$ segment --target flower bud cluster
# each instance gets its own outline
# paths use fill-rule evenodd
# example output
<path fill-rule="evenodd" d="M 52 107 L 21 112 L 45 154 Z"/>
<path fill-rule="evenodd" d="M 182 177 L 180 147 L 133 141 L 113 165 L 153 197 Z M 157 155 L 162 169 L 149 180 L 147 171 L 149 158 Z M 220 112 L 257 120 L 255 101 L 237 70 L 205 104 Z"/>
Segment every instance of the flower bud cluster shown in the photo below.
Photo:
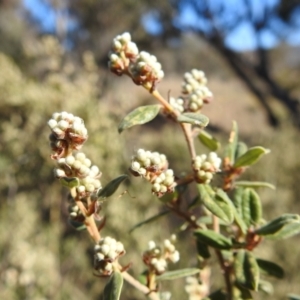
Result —
<path fill-rule="evenodd" d="M 121 256 L 125 254 L 125 250 L 123 244 L 108 236 L 108 237 L 103 238 L 95 245 L 94 250 L 94 267 L 97 272 L 98 272 L 100 276 L 109 276 L 112 274 L 113 270 L 113 265 L 112 263 L 118 259 Z"/>
<path fill-rule="evenodd" d="M 131 165 L 130 170 L 134 176 L 141 176 L 147 179 L 152 185 L 152 192 L 159 196 L 159 197 L 163 195 L 167 192 L 172 192 L 176 184 L 173 169 L 167 169 L 168 163 L 166 156 L 157 152 L 146 151 L 143 149 L 139 149 L 133 157 Z"/>
<path fill-rule="evenodd" d="M 212 179 L 214 174 L 220 170 L 221 162 L 221 158 L 219 158 L 215 152 L 211 152 L 207 155 L 203 154 L 199 156 L 198 156 L 194 159 L 192 164 L 195 176 L 195 180 L 199 183 L 205 183 L 205 184 L 209 183 Z"/>
<path fill-rule="evenodd" d="M 79 150 L 88 137 L 88 133 L 83 121 L 81 118 L 77 117 L 70 113 L 64 112 L 59 113 L 54 113 L 51 119 L 47 122 L 52 132 L 49 138 L 50 140 L 50 145 L 54 153 L 52 156 L 55 159 L 64 155 L 67 151 L 71 149 L 75 150 Z"/>
<path fill-rule="evenodd" d="M 101 188 L 101 183 L 99 179 L 98 179 L 101 175 L 99 168 L 95 165 L 92 165 L 91 159 L 90 161 L 83 152 L 79 152 L 74 155 L 76 156 L 70 155 L 63 158 L 59 158 L 57 161 L 59 167 L 54 170 L 55 176 L 59 178 L 68 177 L 77 177 L 79 180 L 79 186 L 76 187 L 79 198 L 84 197 L 93 193 L 97 191 Z"/>
<path fill-rule="evenodd" d="M 208 89 L 206 85 L 207 83 L 207 79 L 203 71 L 192 69 L 191 72 L 186 72 L 184 75 L 184 80 L 182 84 L 182 93 L 188 96 L 187 99 L 187 104 L 188 110 L 193 112 L 197 111 L 201 109 L 204 103 L 209 103 L 213 96 L 212 92 Z"/>
<path fill-rule="evenodd" d="M 143 51 L 138 54 L 136 61 L 134 63 L 130 64 L 130 68 L 129 70 L 133 80 L 136 84 L 141 85 L 149 84 L 150 87 L 157 82 L 159 82 L 164 76 L 164 72 L 163 72 L 161 64 L 157 61 L 157 58 L 153 55 L 152 55 L 147 52 Z"/>
<path fill-rule="evenodd" d="M 164 240 L 163 247 L 158 247 L 154 241 L 150 241 L 148 244 L 148 248 L 143 254 L 143 260 L 145 264 L 149 267 L 150 271 L 155 273 L 155 274 L 159 275 L 165 272 L 167 268 L 168 262 L 170 262 L 174 263 L 178 262 L 180 258 L 180 254 L 179 253 L 172 242 L 176 239 L 175 236 L 172 236 L 170 241 L 169 239 Z"/>
<path fill-rule="evenodd" d="M 161 64 L 158 62 L 156 57 L 144 51 L 139 52 L 138 48 L 135 43 L 131 42 L 131 35 L 127 32 L 114 38 L 109 56 L 109 67 L 112 72 L 120 76 L 124 74 L 129 75 L 136 84 L 140 85 L 144 85 L 150 88 L 163 78 L 164 74 L 162 70 Z"/>
<path fill-rule="evenodd" d="M 172 107 L 176 110 L 181 113 L 183 113 L 185 109 L 184 107 L 184 103 L 185 103 L 184 99 L 180 97 L 176 98 L 170 97 L 169 102 Z"/>
<path fill-rule="evenodd" d="M 109 67 L 112 72 L 118 75 L 122 75 L 125 71 L 126 72 L 131 61 L 135 60 L 139 52 L 137 45 L 131 41 L 131 37 L 130 33 L 126 32 L 122 34 L 117 36 L 113 39 L 111 50 L 109 54 Z"/>

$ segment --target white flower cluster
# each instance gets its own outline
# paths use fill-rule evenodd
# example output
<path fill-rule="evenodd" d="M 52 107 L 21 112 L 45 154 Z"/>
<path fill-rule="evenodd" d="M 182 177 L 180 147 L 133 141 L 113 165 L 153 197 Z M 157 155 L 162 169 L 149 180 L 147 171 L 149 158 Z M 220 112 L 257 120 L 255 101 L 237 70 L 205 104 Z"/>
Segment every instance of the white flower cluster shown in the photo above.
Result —
<path fill-rule="evenodd" d="M 81 148 L 82 144 L 86 141 L 88 137 L 88 133 L 86 128 L 82 119 L 70 113 L 64 112 L 59 113 L 57 112 L 52 115 L 52 118 L 48 121 L 48 125 L 53 133 L 50 136 L 50 145 L 53 151 L 57 153 L 58 157 L 63 150 L 65 140 L 68 144 L 67 147 L 71 149 L 78 150 Z"/>
<path fill-rule="evenodd" d="M 184 80 L 182 84 L 182 93 L 188 96 L 187 100 L 187 104 L 188 110 L 193 112 L 197 111 L 201 109 L 204 103 L 208 103 L 212 99 L 213 95 L 211 91 L 206 86 L 207 82 L 207 78 L 205 76 L 204 72 L 199 70 L 194 69 L 189 72 L 184 73 Z"/>
<path fill-rule="evenodd" d="M 172 97 L 170 97 L 169 102 L 170 104 L 173 108 L 181 113 L 184 112 L 184 99 L 180 97 L 176 98 Z"/>
<path fill-rule="evenodd" d="M 146 151 L 143 149 L 139 149 L 134 156 L 132 156 L 131 170 L 146 178 L 150 181 L 152 173 L 156 172 L 160 172 L 160 173 L 167 168 L 168 164 L 166 156 L 157 152 Z"/>
<path fill-rule="evenodd" d="M 145 264 L 149 267 L 151 271 L 153 271 L 158 275 L 163 273 L 166 271 L 168 262 L 170 262 L 174 263 L 178 262 L 180 258 L 180 254 L 179 253 L 172 242 L 176 238 L 173 235 L 171 238 L 172 241 L 168 239 L 165 240 L 162 248 L 156 245 L 155 241 L 150 241 L 148 244 L 148 249 L 143 254 L 143 260 Z"/>
<path fill-rule="evenodd" d="M 145 178 L 152 183 L 152 191 L 159 197 L 163 195 L 167 192 L 172 192 L 176 184 L 175 182 L 174 173 L 172 169 L 167 169 L 168 163 L 166 156 L 157 152 L 146 151 L 140 148 L 132 158 L 131 168 L 130 169 L 133 175 L 137 176 L 141 176 Z"/>
<path fill-rule="evenodd" d="M 70 155 L 64 158 L 59 158 L 57 161 L 59 168 L 54 169 L 55 176 L 59 178 L 68 177 L 75 177 L 79 178 L 80 185 L 76 187 L 78 194 L 83 197 L 88 193 L 89 194 L 95 192 L 101 188 L 101 183 L 99 179 L 98 179 L 101 175 L 99 169 L 96 165 L 92 165 L 91 160 L 87 158 L 85 154 L 81 152 L 79 152 L 74 155 Z"/>
<path fill-rule="evenodd" d="M 157 196 L 161 196 L 165 194 L 167 192 L 173 191 L 175 186 L 175 182 L 174 173 L 172 169 L 168 169 L 162 173 L 155 178 L 152 183 L 152 192 L 156 194 Z"/>
<path fill-rule="evenodd" d="M 209 183 L 212 179 L 214 174 L 218 171 L 219 171 L 221 164 L 221 158 L 219 158 L 215 152 L 211 152 L 207 155 L 203 154 L 199 156 L 198 157 L 197 155 L 192 164 L 196 179 L 197 182 L 202 183 Z"/>
<path fill-rule="evenodd" d="M 112 50 L 109 54 L 109 67 L 112 72 L 118 75 L 122 75 L 123 73 L 127 71 L 129 65 L 131 60 L 135 60 L 135 59 L 139 52 L 137 45 L 131 41 L 131 37 L 130 33 L 126 32 L 121 35 L 116 36 L 113 40 L 112 46 Z"/>
<path fill-rule="evenodd" d="M 109 67 L 112 72 L 120 76 L 125 73 L 131 77 L 136 84 L 141 85 L 146 85 L 150 88 L 157 82 L 163 78 L 164 74 L 162 70 L 161 64 L 158 62 L 156 57 L 144 51 L 139 52 L 138 48 L 135 43 L 131 42 L 131 36 L 127 31 L 121 35 L 119 35 L 113 39 L 112 47 L 109 56 Z"/>
<path fill-rule="evenodd" d="M 121 256 L 125 254 L 125 250 L 123 244 L 108 236 L 109 237 L 102 238 L 94 248 L 94 268 L 98 271 L 100 275 L 104 276 L 108 276 L 112 274 L 113 270 L 113 265 L 111 264 Z"/>
<path fill-rule="evenodd" d="M 130 71 L 133 81 L 137 84 L 142 85 L 140 84 L 150 83 L 152 84 L 161 80 L 164 76 L 164 72 L 163 72 L 161 64 L 157 61 L 157 58 L 153 55 L 152 55 L 147 52 L 143 51 L 138 54 L 136 61 L 134 63 L 130 64 Z"/>

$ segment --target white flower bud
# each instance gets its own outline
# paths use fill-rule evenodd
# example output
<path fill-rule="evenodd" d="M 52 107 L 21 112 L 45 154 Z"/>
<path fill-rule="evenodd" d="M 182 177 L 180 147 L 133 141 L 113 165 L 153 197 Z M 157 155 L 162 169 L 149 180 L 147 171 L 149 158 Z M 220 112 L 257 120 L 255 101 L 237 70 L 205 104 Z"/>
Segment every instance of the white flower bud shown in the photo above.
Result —
<path fill-rule="evenodd" d="M 60 129 L 64 131 L 65 130 L 69 127 L 69 123 L 68 122 L 64 120 L 60 120 L 57 125 Z"/>
<path fill-rule="evenodd" d="M 61 169 L 56 169 L 54 170 L 55 176 L 56 177 L 61 178 L 62 177 L 66 177 L 65 171 Z"/>
<path fill-rule="evenodd" d="M 82 152 L 80 152 L 75 155 L 76 159 L 77 160 L 83 163 L 84 163 L 84 161 L 86 157 L 86 155 Z"/>
<path fill-rule="evenodd" d="M 81 185 L 76 188 L 78 193 L 84 193 L 86 189 L 85 186 Z"/>
<path fill-rule="evenodd" d="M 148 250 L 151 250 L 155 248 L 156 247 L 156 243 L 153 241 L 149 241 L 148 244 Z"/>
<path fill-rule="evenodd" d="M 105 244 L 101 246 L 101 253 L 104 253 L 102 254 L 107 255 L 110 250 L 110 247 L 106 244 Z"/>
<path fill-rule="evenodd" d="M 57 121 L 54 119 L 50 119 L 48 122 L 48 126 L 52 129 L 56 127 L 57 125 Z"/>
<path fill-rule="evenodd" d="M 66 164 L 70 166 L 72 166 L 75 161 L 75 157 L 71 155 L 70 155 L 66 157 L 65 160 Z"/>
<path fill-rule="evenodd" d="M 131 165 L 131 168 L 132 170 L 137 172 L 138 171 L 140 167 L 140 163 L 136 161 L 133 161 Z"/>

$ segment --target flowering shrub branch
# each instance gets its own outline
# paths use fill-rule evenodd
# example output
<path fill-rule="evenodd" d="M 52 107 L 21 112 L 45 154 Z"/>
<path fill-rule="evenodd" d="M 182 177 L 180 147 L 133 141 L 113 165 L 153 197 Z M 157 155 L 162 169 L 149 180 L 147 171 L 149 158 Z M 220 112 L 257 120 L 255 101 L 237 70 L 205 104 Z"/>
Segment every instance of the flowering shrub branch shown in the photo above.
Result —
<path fill-rule="evenodd" d="M 144 274 L 147 282 L 143 285 L 126 272 L 130 265 L 121 266 L 119 259 L 127 253 L 122 243 L 109 236 L 103 237 L 101 233 L 105 225 L 105 217 L 100 217 L 104 199 L 112 195 L 127 176 L 122 174 L 103 187 L 100 181 L 101 172 L 83 152 L 78 152 L 89 136 L 83 120 L 67 112 L 54 113 L 48 124 L 52 132 L 50 136 L 51 157 L 57 164 L 54 174 L 62 184 L 70 189 L 69 204 L 69 221 L 72 226 L 80 230 L 86 228 L 94 242 L 94 269 L 97 276 L 111 278 L 104 291 L 104 299 L 119 299 L 121 291 L 123 279 L 153 299 L 170 299 L 170 294 L 161 291 L 160 281 L 187 277 L 187 284 L 185 288 L 190 300 L 212 299 L 252 299 L 252 293 L 259 291 L 269 291 L 270 283 L 262 279 L 265 275 L 281 278 L 285 275 L 283 269 L 276 263 L 259 258 L 253 252 L 265 238 L 280 239 L 292 236 L 300 232 L 300 216 L 296 214 L 285 214 L 269 222 L 263 219 L 263 209 L 260 197 L 255 190 L 260 187 L 274 188 L 271 184 L 264 182 L 239 181 L 240 176 L 270 150 L 259 146 L 250 148 L 238 139 L 238 125 L 234 122 L 228 143 L 221 154 L 219 142 L 204 129 L 210 120 L 200 111 L 213 100 L 213 95 L 207 86 L 207 79 L 203 71 L 194 69 L 184 74 L 181 93 L 177 98 L 169 96 L 167 100 L 157 91 L 157 86 L 164 76 L 162 68 L 156 57 L 144 51 L 140 51 L 127 32 L 114 38 L 109 56 L 109 68 L 116 76 L 127 75 L 137 85 L 141 85 L 160 103 L 138 107 L 124 118 L 119 125 L 118 129 L 120 133 L 130 127 L 147 123 L 156 117 L 159 112 L 180 125 L 187 144 L 190 156 L 190 174 L 181 177 L 173 171 L 165 154 L 142 149 L 138 149 L 131 159 L 129 170 L 132 175 L 147 180 L 151 185 L 149 192 L 161 199 L 167 210 L 163 213 L 137 225 L 144 225 L 169 213 L 179 216 L 184 222 L 182 230 L 192 230 L 198 255 L 198 265 L 174 271 L 167 271 L 169 263 L 177 263 L 181 255 L 175 246 L 176 237 L 174 235 L 164 241 L 162 247 L 151 240 L 141 258 L 146 267 Z M 215 254 L 224 277 L 224 287 L 216 291 L 210 291 L 210 259 L 212 249 Z M 182 192 L 183 188 L 189 188 L 190 184 L 196 184 L 199 196 L 192 200 Z M 196 153 L 194 142 L 196 135 L 210 153 Z"/>

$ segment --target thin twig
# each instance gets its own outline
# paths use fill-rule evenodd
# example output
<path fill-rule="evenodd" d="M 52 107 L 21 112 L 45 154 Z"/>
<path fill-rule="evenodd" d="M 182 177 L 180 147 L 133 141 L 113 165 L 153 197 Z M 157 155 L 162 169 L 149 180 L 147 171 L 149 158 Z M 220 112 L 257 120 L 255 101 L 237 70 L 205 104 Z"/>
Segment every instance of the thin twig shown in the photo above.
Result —
<path fill-rule="evenodd" d="M 142 284 L 134 278 L 128 273 L 127 272 L 123 272 L 121 273 L 124 279 L 125 280 L 131 285 L 146 295 L 152 300 L 160 300 L 160 299 L 157 293 L 150 290 L 149 288 Z"/>

